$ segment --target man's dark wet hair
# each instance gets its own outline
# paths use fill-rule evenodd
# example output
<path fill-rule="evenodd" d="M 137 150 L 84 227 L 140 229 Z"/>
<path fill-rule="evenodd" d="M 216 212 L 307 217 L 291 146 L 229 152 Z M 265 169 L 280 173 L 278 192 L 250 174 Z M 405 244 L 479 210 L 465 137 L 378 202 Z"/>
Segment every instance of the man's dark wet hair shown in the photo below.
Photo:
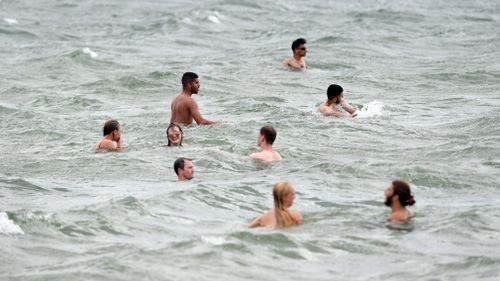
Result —
<path fill-rule="evenodd" d="M 393 190 L 393 196 L 398 195 L 399 200 L 402 206 L 410 206 L 416 203 L 415 199 L 414 198 L 411 194 L 410 186 L 404 181 L 398 180 L 396 180 L 392 182 Z"/>
<path fill-rule="evenodd" d="M 192 82 L 193 81 L 197 78 L 199 77 L 196 73 L 192 72 L 187 72 L 183 74 L 181 81 L 183 86 L 187 85 L 187 84 Z"/>
<path fill-rule="evenodd" d="M 295 49 L 299 48 L 299 46 L 307 43 L 305 39 L 303 38 L 299 38 L 294 41 L 293 42 L 291 46 L 292 51 L 294 52 Z"/>
<path fill-rule="evenodd" d="M 273 144 L 276 138 L 277 133 L 275 129 L 270 125 L 266 125 L 260 129 L 260 134 L 263 135 L 267 143 L 271 145 Z"/>
<path fill-rule="evenodd" d="M 327 90 L 327 96 L 329 100 L 330 100 L 336 97 L 341 95 L 343 92 L 343 88 L 340 86 L 336 84 L 333 84 L 329 86 Z"/>
<path fill-rule="evenodd" d="M 168 142 L 167 146 L 171 146 L 171 142 L 169 138 L 168 137 L 168 133 L 169 129 L 174 128 L 172 127 L 177 127 L 179 130 L 181 134 L 181 136 L 180 140 L 179 145 L 182 146 L 183 134 L 182 128 L 177 124 L 173 123 L 172 122 L 166 130 L 166 133 Z"/>
<path fill-rule="evenodd" d="M 178 173 L 178 169 L 184 169 L 186 160 L 191 161 L 191 159 L 186 158 L 182 157 L 177 159 L 176 159 L 174 163 L 174 170 L 176 174 L 176 175 L 180 175 Z"/>
<path fill-rule="evenodd" d="M 119 129 L 120 125 L 118 121 L 116 120 L 109 120 L 105 122 L 103 129 L 103 136 L 105 136 L 111 133 L 115 130 Z"/>

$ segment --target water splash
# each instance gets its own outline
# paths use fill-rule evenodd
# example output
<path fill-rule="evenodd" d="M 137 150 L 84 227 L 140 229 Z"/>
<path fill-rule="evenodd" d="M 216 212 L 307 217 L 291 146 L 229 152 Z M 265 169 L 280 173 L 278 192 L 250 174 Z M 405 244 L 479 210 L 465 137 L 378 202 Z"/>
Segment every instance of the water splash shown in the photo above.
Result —
<path fill-rule="evenodd" d="M 99 55 L 93 51 L 89 48 L 88 47 L 84 47 L 83 49 L 82 47 L 82 51 L 85 55 L 86 54 L 90 55 L 91 58 L 95 58 Z"/>
<path fill-rule="evenodd" d="M 4 21 L 9 24 L 11 25 L 18 24 L 18 21 L 16 19 L 8 18 L 4 18 Z"/>
<path fill-rule="evenodd" d="M 383 103 L 375 100 L 370 102 L 364 106 L 363 105 L 362 109 L 357 111 L 358 114 L 357 114 L 356 118 L 369 118 L 382 115 L 386 112 L 384 110 L 385 106 Z"/>
<path fill-rule="evenodd" d="M 24 234 L 23 230 L 11 220 L 10 220 L 5 212 L 0 212 L 0 234 Z"/>

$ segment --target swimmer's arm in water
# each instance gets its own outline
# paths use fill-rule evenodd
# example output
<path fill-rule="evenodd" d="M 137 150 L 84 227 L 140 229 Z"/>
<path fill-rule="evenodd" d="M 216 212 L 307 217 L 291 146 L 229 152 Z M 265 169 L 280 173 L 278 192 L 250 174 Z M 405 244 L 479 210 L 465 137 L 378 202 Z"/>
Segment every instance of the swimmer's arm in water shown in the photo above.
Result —
<path fill-rule="evenodd" d="M 357 115 L 356 110 L 353 106 L 350 105 L 347 101 L 343 100 L 341 104 L 342 108 L 348 112 L 353 116 L 351 117 L 355 117 Z"/>
<path fill-rule="evenodd" d="M 262 216 L 260 216 L 258 217 L 251 222 L 247 224 L 245 224 L 246 227 L 251 228 L 257 227 L 261 225 L 261 220 Z"/>
<path fill-rule="evenodd" d="M 296 223 L 301 223 L 303 221 L 303 217 L 299 212 L 295 211 L 290 211 L 290 214 L 294 221 L 298 222 Z"/>
<path fill-rule="evenodd" d="M 208 125 L 221 123 L 217 121 L 211 121 L 203 118 L 199 110 L 199 108 L 196 102 L 193 99 L 189 101 L 188 106 L 191 114 L 196 123 L 200 125 Z"/>
<path fill-rule="evenodd" d="M 350 117 L 352 116 L 348 113 L 346 113 L 340 112 L 334 109 L 324 105 L 321 105 L 319 109 L 317 110 L 320 112 L 324 115 L 326 116 L 345 117 Z"/>

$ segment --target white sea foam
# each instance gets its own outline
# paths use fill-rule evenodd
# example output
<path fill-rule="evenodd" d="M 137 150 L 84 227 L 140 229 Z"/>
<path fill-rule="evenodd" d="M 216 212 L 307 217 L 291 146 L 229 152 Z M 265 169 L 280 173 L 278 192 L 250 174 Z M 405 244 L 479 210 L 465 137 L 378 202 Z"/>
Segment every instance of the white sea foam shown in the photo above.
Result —
<path fill-rule="evenodd" d="M 221 24 L 221 23 L 220 19 L 217 16 L 213 15 L 209 15 L 207 19 L 212 22 L 217 24 Z"/>
<path fill-rule="evenodd" d="M 8 24 L 15 25 L 13 24 L 18 24 L 18 21 L 16 19 L 8 18 L 4 18 L 4 21 L 8 23 Z"/>
<path fill-rule="evenodd" d="M 10 220 L 5 212 L 0 212 L 0 234 L 24 234 L 23 230 L 17 225 L 12 221 Z"/>
<path fill-rule="evenodd" d="M 89 48 L 87 47 L 85 47 L 81 50 L 84 52 L 82 53 L 89 54 L 91 58 L 94 58 L 98 56 L 98 54 L 93 51 Z"/>
<path fill-rule="evenodd" d="M 384 114 L 384 109 L 385 105 L 381 102 L 375 100 L 370 102 L 364 106 L 363 107 L 362 109 L 357 111 L 357 113 L 358 113 L 356 118 L 368 118 L 376 116 L 379 116 Z"/>

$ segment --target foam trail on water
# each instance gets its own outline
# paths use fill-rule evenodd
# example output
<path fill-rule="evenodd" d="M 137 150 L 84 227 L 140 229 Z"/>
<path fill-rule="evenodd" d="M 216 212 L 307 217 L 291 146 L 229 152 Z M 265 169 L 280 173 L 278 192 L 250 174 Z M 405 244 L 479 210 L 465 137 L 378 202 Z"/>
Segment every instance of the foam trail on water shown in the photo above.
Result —
<path fill-rule="evenodd" d="M 384 114 L 384 109 L 385 105 L 381 102 L 375 100 L 370 102 L 364 106 L 363 105 L 362 109 L 357 111 L 358 114 L 357 114 L 356 118 L 368 118 L 376 116 L 379 116 Z"/>
<path fill-rule="evenodd" d="M 94 58 L 98 56 L 98 54 L 93 51 L 89 48 L 88 47 L 84 47 L 82 50 L 83 53 L 88 54 L 89 54 L 91 58 Z"/>
<path fill-rule="evenodd" d="M 11 220 L 10 220 L 5 212 L 0 212 L 0 234 L 24 234 L 23 230 Z"/>
<path fill-rule="evenodd" d="M 8 23 L 8 24 L 15 25 L 13 24 L 18 24 L 18 21 L 16 19 L 8 18 L 4 18 L 4 21 Z"/>

